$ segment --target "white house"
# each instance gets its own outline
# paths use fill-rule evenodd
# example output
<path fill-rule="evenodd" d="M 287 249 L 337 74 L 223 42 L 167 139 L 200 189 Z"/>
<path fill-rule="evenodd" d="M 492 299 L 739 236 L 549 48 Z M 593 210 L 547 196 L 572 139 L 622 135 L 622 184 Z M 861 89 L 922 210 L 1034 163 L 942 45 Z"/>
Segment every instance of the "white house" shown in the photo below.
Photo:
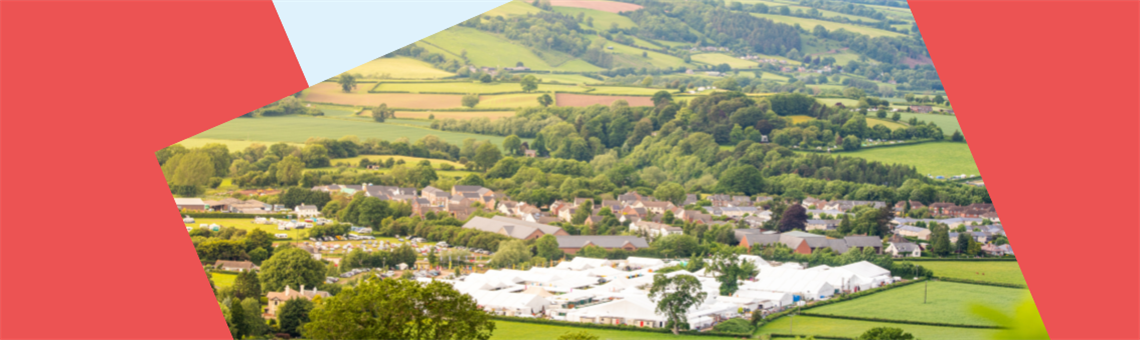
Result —
<path fill-rule="evenodd" d="M 302 218 L 315 217 L 322 215 L 321 214 L 315 205 L 297 205 L 294 210 L 298 216 L 298 218 Z"/>
<path fill-rule="evenodd" d="M 885 250 L 886 253 L 890 253 L 895 257 L 920 257 L 922 249 L 916 244 L 908 242 L 892 242 Z"/>

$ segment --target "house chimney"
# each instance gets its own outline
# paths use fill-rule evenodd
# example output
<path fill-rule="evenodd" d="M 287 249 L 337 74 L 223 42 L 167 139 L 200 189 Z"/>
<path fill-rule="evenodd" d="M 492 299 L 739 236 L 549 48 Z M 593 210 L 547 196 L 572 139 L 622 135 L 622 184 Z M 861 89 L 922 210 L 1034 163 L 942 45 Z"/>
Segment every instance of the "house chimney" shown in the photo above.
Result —
<path fill-rule="evenodd" d="M 286 298 L 289 295 L 290 291 L 290 287 L 288 286 L 286 286 L 285 292 Z"/>
<path fill-rule="evenodd" d="M 299 293 L 304 293 L 305 286 L 302 284 L 300 287 Z"/>

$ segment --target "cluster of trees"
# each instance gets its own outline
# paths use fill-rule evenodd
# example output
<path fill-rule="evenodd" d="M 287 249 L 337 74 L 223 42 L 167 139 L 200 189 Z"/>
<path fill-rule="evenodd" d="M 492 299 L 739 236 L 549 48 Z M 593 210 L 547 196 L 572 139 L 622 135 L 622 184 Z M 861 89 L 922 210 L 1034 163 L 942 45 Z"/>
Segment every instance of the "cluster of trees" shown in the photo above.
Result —
<path fill-rule="evenodd" d="M 499 248 L 500 243 L 511 239 L 507 236 L 473 229 L 465 229 L 461 227 L 464 222 L 444 213 L 438 214 L 429 212 L 425 214 L 424 218 L 412 217 L 386 218 L 377 231 L 384 236 L 392 236 L 399 235 L 421 237 L 431 242 L 443 241 L 452 246 L 462 246 L 475 249 L 495 250 Z"/>
<path fill-rule="evenodd" d="M 775 22 L 723 7 L 723 2 L 713 1 L 692 1 L 688 2 L 645 2 L 642 9 L 629 14 L 630 18 L 639 25 L 637 35 L 643 38 L 691 42 L 699 42 L 699 38 L 688 30 L 694 29 L 720 46 L 725 46 L 735 50 L 774 55 L 782 55 L 791 49 L 798 49 L 802 47 L 798 30 L 792 26 Z"/>
<path fill-rule="evenodd" d="M 218 260 L 250 261 L 260 265 L 265 260 L 271 257 L 275 251 L 272 245 L 274 237 L 259 229 L 248 231 L 232 227 L 224 227 L 215 232 L 205 228 L 195 228 L 189 232 L 194 248 L 203 264 L 212 265 Z"/>
<path fill-rule="evenodd" d="M 446 56 L 440 53 L 429 52 L 428 50 L 413 43 L 401 48 L 386 55 L 384 57 L 404 56 L 413 58 L 430 63 L 435 67 L 450 72 L 457 72 L 464 68 L 465 59 L 462 63 L 460 60 L 450 59 Z"/>
<path fill-rule="evenodd" d="M 242 115 L 244 117 L 280 116 L 297 114 L 304 115 L 323 116 L 324 114 L 322 110 L 304 105 L 297 97 L 300 93 L 299 91 L 297 94 L 284 98 Z"/>
<path fill-rule="evenodd" d="M 356 268 L 390 268 L 396 266 L 401 263 L 405 264 L 409 267 L 414 267 L 418 253 L 410 246 L 404 244 L 399 247 L 390 251 L 379 251 L 365 252 L 359 247 L 347 253 L 340 263 L 340 270 L 350 270 Z"/>
<path fill-rule="evenodd" d="M 583 29 L 579 24 L 579 20 L 573 16 L 554 12 L 539 12 L 529 14 L 525 16 L 512 16 L 505 18 L 501 16 L 491 17 L 476 17 L 459 24 L 463 26 L 501 34 L 508 38 L 537 49 L 547 49 L 562 52 L 577 56 L 585 52 L 591 42 L 580 33 L 593 33 L 593 30 Z"/>

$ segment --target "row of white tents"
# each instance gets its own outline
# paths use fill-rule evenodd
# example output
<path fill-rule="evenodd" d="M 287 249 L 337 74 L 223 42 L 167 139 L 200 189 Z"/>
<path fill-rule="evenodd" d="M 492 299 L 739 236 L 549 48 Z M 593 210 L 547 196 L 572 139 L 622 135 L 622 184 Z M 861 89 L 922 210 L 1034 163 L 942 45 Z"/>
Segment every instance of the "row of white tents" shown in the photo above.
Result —
<path fill-rule="evenodd" d="M 459 291 L 473 297 L 485 310 L 504 315 L 531 317 L 544 315 L 552 319 L 574 322 L 621 324 L 643 327 L 664 327 L 667 320 L 665 315 L 656 312 L 656 304 L 647 295 L 656 270 L 679 263 L 650 258 L 631 257 L 626 260 L 613 260 L 578 257 L 551 268 L 536 267 L 526 271 L 505 269 L 471 274 L 458 281 L 446 280 Z M 705 300 L 692 307 L 687 316 L 691 329 L 708 328 L 718 321 L 736 317 L 753 310 L 773 311 L 804 301 L 827 299 L 840 291 L 853 292 L 877 287 L 897 281 L 887 270 L 865 261 L 839 267 L 819 266 L 808 268 L 792 263 L 775 266 L 755 255 L 740 255 L 741 259 L 754 262 L 760 270 L 755 280 L 742 281 L 737 292 L 730 296 L 719 296 L 720 283 L 714 279 L 715 274 L 700 270 L 694 273 L 683 270 L 669 272 L 666 276 L 691 275 L 697 278 L 707 296 Z"/>

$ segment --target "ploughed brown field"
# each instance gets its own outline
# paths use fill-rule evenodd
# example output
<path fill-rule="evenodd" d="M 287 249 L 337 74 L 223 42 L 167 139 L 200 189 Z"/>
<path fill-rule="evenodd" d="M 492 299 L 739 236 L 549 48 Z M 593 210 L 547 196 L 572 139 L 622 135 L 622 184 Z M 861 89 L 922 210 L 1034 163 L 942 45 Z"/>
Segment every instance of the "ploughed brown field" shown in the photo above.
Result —
<path fill-rule="evenodd" d="M 607 1 L 573 0 L 551 0 L 550 5 L 555 6 L 583 8 L 615 13 L 630 11 L 635 11 L 643 7 L 635 4 Z"/>
<path fill-rule="evenodd" d="M 625 100 L 631 106 L 653 106 L 651 97 L 643 96 L 614 96 L 592 95 L 587 95 L 567 93 L 556 93 L 556 100 L 557 106 L 568 107 L 583 107 L 598 104 L 606 106 L 610 106 L 614 101 L 621 100 Z"/>
<path fill-rule="evenodd" d="M 431 94 L 385 93 L 366 93 L 372 84 L 358 84 L 355 93 L 343 93 L 338 83 L 322 82 L 311 87 L 305 94 L 303 99 L 312 102 L 359 106 L 377 106 L 383 103 L 392 108 L 411 108 L 436 109 L 461 107 L 461 95 Z"/>

